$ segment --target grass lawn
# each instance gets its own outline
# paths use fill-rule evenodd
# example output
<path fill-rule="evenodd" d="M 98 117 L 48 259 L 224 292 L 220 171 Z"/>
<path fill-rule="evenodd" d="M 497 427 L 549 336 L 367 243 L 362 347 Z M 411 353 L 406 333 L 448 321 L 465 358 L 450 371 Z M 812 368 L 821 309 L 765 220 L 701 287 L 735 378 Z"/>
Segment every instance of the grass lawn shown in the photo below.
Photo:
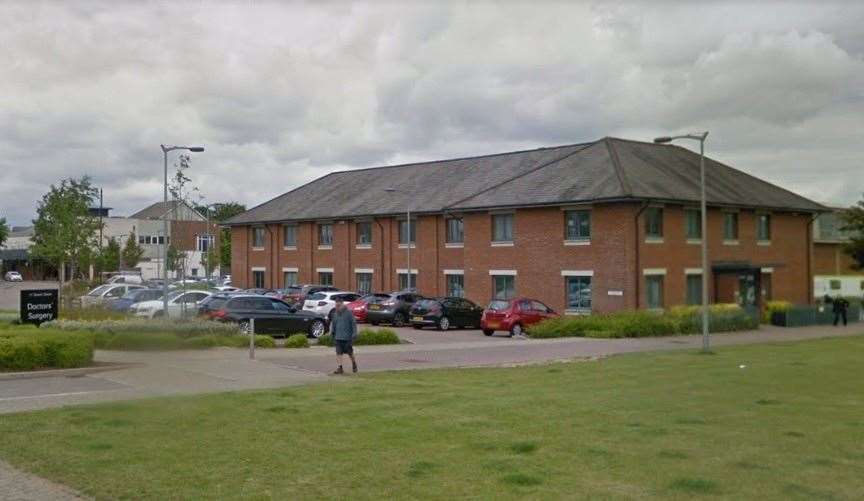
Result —
<path fill-rule="evenodd" d="M 366 375 L 335 383 L 276 390 L 161 399 L 0 416 L 0 455 L 17 466 L 74 487 L 97 498 L 200 499 L 238 498 L 313 499 L 585 498 L 690 498 L 696 496 L 738 499 L 852 499 L 864 495 L 864 336 L 794 343 L 723 348 L 715 356 L 688 352 L 626 355 L 593 362 L 501 369 L 419 371 Z"/>

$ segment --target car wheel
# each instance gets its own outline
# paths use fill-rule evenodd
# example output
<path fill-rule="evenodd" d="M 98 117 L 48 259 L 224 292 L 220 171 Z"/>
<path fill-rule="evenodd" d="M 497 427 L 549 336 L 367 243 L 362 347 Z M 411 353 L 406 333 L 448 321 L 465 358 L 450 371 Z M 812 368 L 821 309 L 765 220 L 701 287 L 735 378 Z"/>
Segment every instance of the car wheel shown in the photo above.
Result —
<path fill-rule="evenodd" d="M 517 323 L 512 326 L 510 330 L 510 335 L 511 337 L 516 336 L 520 336 L 524 333 L 523 329 L 521 325 Z"/>
<path fill-rule="evenodd" d="M 396 313 L 394 316 L 393 321 L 393 325 L 396 327 L 400 327 L 404 326 L 405 322 L 405 318 L 403 314 L 401 313 Z"/>
<path fill-rule="evenodd" d="M 319 338 L 326 333 L 326 327 L 325 323 L 321 320 L 315 320 L 310 324 L 309 331 L 309 335 L 314 338 Z"/>
<path fill-rule="evenodd" d="M 422 330 L 423 326 L 419 324 L 413 324 L 412 327 L 416 330 Z"/>
<path fill-rule="evenodd" d="M 439 321 L 437 326 L 439 330 L 443 331 L 447 331 L 450 327 L 450 322 L 447 316 L 442 316 Z"/>
<path fill-rule="evenodd" d="M 492 336 L 494 332 L 493 330 L 485 329 L 484 328 L 483 333 L 486 336 Z"/>
<path fill-rule="evenodd" d="M 251 324 L 248 320 L 244 320 L 239 323 L 239 328 L 241 333 L 245 335 L 249 335 L 251 332 Z"/>

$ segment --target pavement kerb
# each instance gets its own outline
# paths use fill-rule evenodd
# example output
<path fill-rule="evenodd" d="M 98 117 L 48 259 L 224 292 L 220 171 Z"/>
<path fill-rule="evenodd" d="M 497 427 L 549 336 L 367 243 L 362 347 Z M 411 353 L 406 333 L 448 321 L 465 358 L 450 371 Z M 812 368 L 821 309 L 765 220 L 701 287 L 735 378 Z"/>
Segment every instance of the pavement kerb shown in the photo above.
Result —
<path fill-rule="evenodd" d="M 129 363 L 99 362 L 99 365 L 78 368 L 62 369 L 50 369 L 33 371 L 0 373 L 0 381 L 9 380 L 34 379 L 40 378 L 63 377 L 78 377 L 103 372 L 146 366 L 142 363 Z"/>

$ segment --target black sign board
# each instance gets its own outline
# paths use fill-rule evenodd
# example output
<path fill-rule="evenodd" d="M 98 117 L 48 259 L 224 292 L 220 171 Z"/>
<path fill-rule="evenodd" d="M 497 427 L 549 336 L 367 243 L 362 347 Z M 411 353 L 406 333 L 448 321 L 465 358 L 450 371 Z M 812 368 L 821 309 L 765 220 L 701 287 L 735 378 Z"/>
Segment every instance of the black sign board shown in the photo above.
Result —
<path fill-rule="evenodd" d="M 43 289 L 41 290 L 21 290 L 20 295 L 20 318 L 22 323 L 31 323 L 40 324 L 57 318 L 58 314 L 58 291 L 55 289 Z"/>

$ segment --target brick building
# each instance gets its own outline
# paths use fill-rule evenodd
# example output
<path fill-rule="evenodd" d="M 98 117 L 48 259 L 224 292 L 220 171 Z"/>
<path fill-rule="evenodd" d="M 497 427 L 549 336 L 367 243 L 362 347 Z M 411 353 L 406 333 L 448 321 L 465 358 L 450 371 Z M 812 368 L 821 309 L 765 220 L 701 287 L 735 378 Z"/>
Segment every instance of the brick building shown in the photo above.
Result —
<path fill-rule="evenodd" d="M 850 240 L 851 235 L 841 230 L 843 223 L 840 216 L 845 209 L 832 207 L 831 212 L 821 214 L 814 223 L 813 228 L 814 247 L 813 252 L 814 296 L 818 298 L 827 294 L 832 296 L 839 295 L 855 297 L 864 297 L 864 270 L 857 270 L 852 266 L 856 263 L 851 256 L 843 250 L 844 244 Z"/>
<path fill-rule="evenodd" d="M 658 308 L 701 301 L 699 190 L 699 155 L 680 147 L 609 138 L 587 143 L 467 158 L 332 173 L 293 190 L 231 219 L 233 282 L 240 286 L 280 287 L 292 283 L 322 282 L 353 290 L 396 290 L 407 286 L 409 238 L 413 284 L 424 295 L 462 295 L 483 305 L 494 297 L 524 295 L 540 299 L 559 311 L 604 312 L 637 308 Z M 715 161 L 706 158 L 709 210 L 707 232 L 711 265 L 709 289 L 712 301 L 757 304 L 770 297 L 804 303 L 811 299 L 812 220 L 825 207 Z M 406 217 L 407 208 L 412 213 L 410 239 Z"/>

